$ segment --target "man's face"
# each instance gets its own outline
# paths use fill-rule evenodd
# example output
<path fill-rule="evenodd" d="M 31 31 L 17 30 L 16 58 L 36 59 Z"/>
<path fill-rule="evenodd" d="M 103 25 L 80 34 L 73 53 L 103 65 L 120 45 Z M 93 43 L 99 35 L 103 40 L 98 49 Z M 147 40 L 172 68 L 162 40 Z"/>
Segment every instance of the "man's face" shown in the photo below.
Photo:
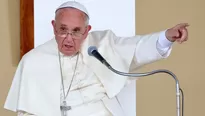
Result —
<path fill-rule="evenodd" d="M 64 9 L 57 10 L 55 22 L 53 19 L 52 23 L 56 40 L 58 45 L 59 50 L 65 55 L 69 56 L 73 55 L 77 53 L 81 47 L 82 42 L 85 40 L 91 27 L 91 26 L 86 24 L 86 15 L 82 12 L 79 10 L 72 8 L 64 8 Z"/>

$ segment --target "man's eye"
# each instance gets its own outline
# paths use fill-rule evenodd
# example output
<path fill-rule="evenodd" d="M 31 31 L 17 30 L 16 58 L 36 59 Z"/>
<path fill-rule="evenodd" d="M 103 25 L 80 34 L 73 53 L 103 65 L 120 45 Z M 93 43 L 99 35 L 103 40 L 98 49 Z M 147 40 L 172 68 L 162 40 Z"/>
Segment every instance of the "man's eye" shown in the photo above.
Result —
<path fill-rule="evenodd" d="M 74 30 L 73 28 L 73 32 L 80 32 L 80 29 L 79 28 L 75 28 Z"/>
<path fill-rule="evenodd" d="M 60 28 L 61 31 L 67 31 L 67 28 L 62 28 L 64 27 Z"/>

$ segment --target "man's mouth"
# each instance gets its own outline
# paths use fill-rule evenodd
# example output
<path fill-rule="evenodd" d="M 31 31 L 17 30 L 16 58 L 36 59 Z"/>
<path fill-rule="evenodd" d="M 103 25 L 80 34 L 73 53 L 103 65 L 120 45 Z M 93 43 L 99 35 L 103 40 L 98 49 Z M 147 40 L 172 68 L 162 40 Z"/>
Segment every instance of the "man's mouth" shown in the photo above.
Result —
<path fill-rule="evenodd" d="M 72 48 L 74 46 L 70 45 L 63 45 L 67 48 Z"/>

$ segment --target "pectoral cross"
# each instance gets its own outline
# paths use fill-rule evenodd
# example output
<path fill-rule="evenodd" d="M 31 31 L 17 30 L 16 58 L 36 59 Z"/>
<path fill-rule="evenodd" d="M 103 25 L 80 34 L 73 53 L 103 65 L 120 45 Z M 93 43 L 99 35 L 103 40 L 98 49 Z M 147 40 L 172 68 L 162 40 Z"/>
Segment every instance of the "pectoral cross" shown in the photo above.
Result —
<path fill-rule="evenodd" d="M 63 101 L 63 103 L 60 107 L 62 114 L 62 116 L 67 116 L 67 111 L 70 110 L 71 110 L 71 106 L 67 106 L 67 105 L 66 101 Z"/>

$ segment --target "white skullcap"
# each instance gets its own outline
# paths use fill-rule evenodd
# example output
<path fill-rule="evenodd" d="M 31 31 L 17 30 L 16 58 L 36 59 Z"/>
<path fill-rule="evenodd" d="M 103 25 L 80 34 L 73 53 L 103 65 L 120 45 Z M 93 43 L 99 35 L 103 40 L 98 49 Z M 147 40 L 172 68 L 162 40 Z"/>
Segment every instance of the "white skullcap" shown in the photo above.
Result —
<path fill-rule="evenodd" d="M 78 2 L 74 1 L 68 1 L 64 3 L 59 6 L 56 10 L 56 11 L 63 8 L 74 8 L 79 10 L 85 13 L 88 17 L 89 19 L 89 15 L 87 9 L 84 7 L 86 6 L 84 6 Z"/>

